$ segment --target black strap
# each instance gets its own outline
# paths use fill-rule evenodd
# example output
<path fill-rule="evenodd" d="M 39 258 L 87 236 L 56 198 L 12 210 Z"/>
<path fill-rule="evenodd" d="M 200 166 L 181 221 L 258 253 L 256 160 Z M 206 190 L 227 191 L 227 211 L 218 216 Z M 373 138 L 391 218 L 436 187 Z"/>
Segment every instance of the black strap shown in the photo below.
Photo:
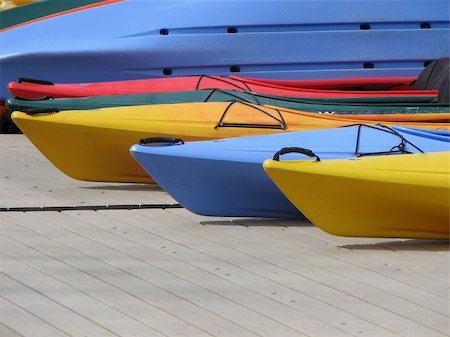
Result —
<path fill-rule="evenodd" d="M 144 138 L 140 140 L 139 144 L 142 145 L 146 145 L 154 143 L 160 143 L 179 144 L 184 144 L 184 142 L 183 140 L 178 138 L 164 137 L 151 137 L 147 138 Z"/>
<path fill-rule="evenodd" d="M 283 155 L 289 153 L 298 153 L 306 155 L 312 158 L 316 158 L 316 162 L 320 162 L 320 158 L 312 151 L 311 150 L 299 147 L 287 147 L 283 148 L 274 154 L 273 159 L 273 160 L 278 161 L 279 161 L 281 155 Z"/>
<path fill-rule="evenodd" d="M 44 114 L 53 113 L 57 113 L 61 111 L 55 108 L 25 108 L 23 111 L 28 115 Z"/>
<path fill-rule="evenodd" d="M 52 96 L 47 95 L 39 98 L 28 98 L 20 96 L 15 96 L 14 99 L 22 101 L 31 101 L 29 102 L 44 100 L 52 100 L 55 98 Z"/>
<path fill-rule="evenodd" d="M 222 93 L 222 94 L 230 96 L 230 100 L 232 101 L 236 101 L 249 103 L 253 104 L 262 105 L 258 100 L 254 93 L 247 91 L 226 90 L 220 89 L 199 89 L 199 91 L 202 90 L 208 90 L 210 91 L 206 98 L 205 97 L 204 102 L 208 102 L 211 100 L 215 93 Z M 254 98 L 254 101 L 245 98 L 238 94 L 242 94 Z"/>
<path fill-rule="evenodd" d="M 404 137 L 398 132 L 388 126 L 381 124 L 372 125 L 362 124 L 352 124 L 350 125 L 346 125 L 341 127 L 352 127 L 357 126 L 358 128 L 355 147 L 355 156 L 358 157 L 374 155 L 386 154 L 401 153 L 412 153 L 406 150 L 406 145 L 408 144 L 413 147 L 420 152 L 423 153 L 424 151 Z M 370 128 L 384 132 L 389 133 L 396 136 L 400 139 L 400 143 L 387 151 L 379 152 L 362 153 L 359 151 L 359 147 L 361 136 L 361 132 L 362 128 Z"/>
<path fill-rule="evenodd" d="M 19 77 L 18 81 L 16 82 L 21 83 L 25 82 L 29 83 L 33 83 L 47 85 L 54 85 L 54 83 L 50 81 L 43 80 L 30 78 L 23 77 Z"/>
<path fill-rule="evenodd" d="M 242 102 L 235 101 L 231 101 L 225 109 L 218 123 L 214 128 L 216 129 L 220 127 L 234 127 L 255 128 L 259 128 L 280 129 L 285 130 L 287 127 L 285 122 L 283 116 L 279 110 L 274 107 L 270 108 L 277 112 L 279 117 L 271 115 L 271 114 L 256 105 L 248 103 L 241 101 Z M 224 118 L 230 109 L 234 104 L 240 104 L 248 106 L 266 115 L 280 123 L 280 124 L 266 124 L 244 123 L 234 123 L 224 122 Z"/>
<path fill-rule="evenodd" d="M 210 79 L 217 80 L 217 81 L 225 83 L 234 87 L 240 90 L 246 90 L 251 91 L 250 86 L 249 88 L 248 84 L 241 80 L 234 79 L 230 79 L 225 77 L 217 76 L 204 75 L 200 75 L 197 82 L 195 90 L 199 90 L 202 80 L 206 78 L 206 79 Z M 230 81 L 235 81 L 243 85 L 243 87 L 240 86 Z"/>

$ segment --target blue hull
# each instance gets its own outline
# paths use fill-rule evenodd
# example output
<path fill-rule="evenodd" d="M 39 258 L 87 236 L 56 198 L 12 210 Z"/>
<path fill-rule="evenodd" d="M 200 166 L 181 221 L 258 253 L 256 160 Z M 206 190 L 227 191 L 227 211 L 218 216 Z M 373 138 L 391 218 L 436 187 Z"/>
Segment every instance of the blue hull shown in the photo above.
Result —
<path fill-rule="evenodd" d="M 402 134 L 415 135 L 429 138 L 442 141 L 450 142 L 450 131 L 448 130 L 435 130 L 418 128 L 408 127 L 398 126 L 394 126 L 393 129 L 397 131 L 402 132 Z"/>
<path fill-rule="evenodd" d="M 12 29 L 1 33 L 0 78 L 0 97 L 10 97 L 5 85 L 21 77 L 38 78 L 60 83 L 75 83 L 205 74 L 294 79 L 353 77 L 417 76 L 424 67 L 424 62 L 449 55 L 449 2 L 445 0 L 361 0 L 357 1 L 335 0 L 260 1 L 256 0 L 228 1 L 224 0 L 186 1 L 128 0 L 48 19 Z"/>
<path fill-rule="evenodd" d="M 300 213 L 284 196 L 265 173 L 262 166 L 263 160 L 272 158 L 274 154 L 282 148 L 295 146 L 310 149 L 322 159 L 354 158 L 359 129 L 359 153 L 363 154 L 385 152 L 396 148 L 401 142 L 401 138 L 383 128 L 350 126 L 341 128 L 285 133 L 273 135 L 254 136 L 233 138 L 211 141 L 191 142 L 181 145 L 133 145 L 130 150 L 133 156 L 154 180 L 185 208 L 197 214 L 217 216 L 270 217 L 295 218 L 301 217 Z M 406 150 L 412 152 L 449 151 L 450 146 L 448 142 L 397 132 L 419 148 L 417 148 L 406 142 Z M 308 157 L 297 154 L 282 155 L 281 160 L 294 159 L 304 159 Z"/>

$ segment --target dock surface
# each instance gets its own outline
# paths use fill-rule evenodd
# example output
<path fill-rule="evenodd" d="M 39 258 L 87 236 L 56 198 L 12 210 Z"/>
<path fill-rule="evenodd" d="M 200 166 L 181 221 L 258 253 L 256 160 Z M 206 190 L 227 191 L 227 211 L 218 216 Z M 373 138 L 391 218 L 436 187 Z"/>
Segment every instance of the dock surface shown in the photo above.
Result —
<path fill-rule="evenodd" d="M 35 337 L 72 336 L 76 337 L 221 336 L 277 337 L 304 336 L 444 337 L 450 335 L 450 258 L 449 241 L 386 239 L 345 238 L 328 235 L 305 220 L 224 218 L 198 216 L 180 207 L 169 195 L 156 185 L 96 183 L 75 180 L 58 171 L 23 135 L 3 134 L 0 138 L 0 337 Z"/>

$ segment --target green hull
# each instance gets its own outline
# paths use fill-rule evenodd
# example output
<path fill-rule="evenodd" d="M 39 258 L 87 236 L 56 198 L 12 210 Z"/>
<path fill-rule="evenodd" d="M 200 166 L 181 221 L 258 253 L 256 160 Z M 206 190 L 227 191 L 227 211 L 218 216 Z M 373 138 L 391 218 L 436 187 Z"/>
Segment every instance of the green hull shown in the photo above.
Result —
<path fill-rule="evenodd" d="M 326 101 L 322 100 L 298 99 L 289 97 L 274 96 L 228 90 L 205 89 L 204 90 L 125 95 L 87 97 L 83 98 L 66 98 L 31 100 L 16 98 L 10 98 L 5 102 L 9 111 L 22 111 L 30 114 L 34 113 L 67 110 L 88 110 L 108 107 L 142 105 L 202 102 L 238 101 L 263 105 L 271 105 L 291 109 L 309 112 L 315 112 L 327 114 L 400 114 L 423 113 L 450 113 L 450 106 L 442 104 L 417 102 L 404 103 L 404 100 L 383 100 L 378 103 L 373 102 L 367 103 L 363 100 L 359 101 L 351 100 L 344 101 L 340 100 Z"/>
<path fill-rule="evenodd" d="M 0 30 L 1 30 L 33 20 L 41 18 L 50 15 L 88 5 L 95 4 L 104 0 L 45 0 L 13 8 L 0 12 Z"/>

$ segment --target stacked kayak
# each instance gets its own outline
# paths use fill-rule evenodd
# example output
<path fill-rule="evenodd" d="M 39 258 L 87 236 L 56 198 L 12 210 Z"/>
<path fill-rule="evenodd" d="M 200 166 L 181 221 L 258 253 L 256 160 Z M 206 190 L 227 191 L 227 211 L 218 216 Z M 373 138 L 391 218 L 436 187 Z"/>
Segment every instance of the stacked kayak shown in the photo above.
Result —
<path fill-rule="evenodd" d="M 208 102 L 206 103 L 186 103 L 107 108 L 95 110 L 71 110 L 47 114 L 28 115 L 17 111 L 12 113 L 12 119 L 22 131 L 43 154 L 58 168 L 71 177 L 82 180 L 120 182 L 152 182 L 152 180 L 129 153 L 129 148 L 143 138 L 152 137 L 165 137 L 180 138 L 186 141 L 203 140 L 294 131 L 331 128 L 358 123 L 377 123 L 396 124 L 406 118 L 410 121 L 402 123 L 406 126 L 434 129 L 449 129 L 449 114 L 428 114 L 425 121 L 417 122 L 409 115 L 386 115 L 387 122 L 379 115 L 327 115 L 280 108 L 274 108 L 239 102 Z"/>
<path fill-rule="evenodd" d="M 80 110 L 96 109 L 110 107 L 160 104 L 237 101 L 262 105 L 268 105 L 310 112 L 315 112 L 325 114 L 370 114 L 374 115 L 403 114 L 414 114 L 417 121 L 419 116 L 434 113 L 450 114 L 450 104 L 441 103 L 419 102 L 423 97 L 410 96 L 403 97 L 381 98 L 377 101 L 369 101 L 365 98 L 337 99 L 330 101 L 323 99 L 303 99 L 292 97 L 260 94 L 247 91 L 208 89 L 201 89 L 192 91 L 160 92 L 141 94 L 102 96 L 71 98 L 48 98 L 32 100 L 20 98 L 10 98 L 6 100 L 6 105 L 9 111 L 22 111 L 29 114 L 40 113 L 47 111 Z"/>
<path fill-rule="evenodd" d="M 300 217 L 301 213 L 279 190 L 265 173 L 262 164 L 265 159 L 270 158 L 282 148 L 283 160 L 304 158 L 312 151 L 322 159 L 331 159 L 386 155 L 393 156 L 400 153 L 443 151 L 450 150 L 449 142 L 408 134 L 382 126 L 353 125 L 345 127 L 278 134 L 243 137 L 184 143 L 178 139 L 151 139 L 143 140 L 140 145 L 133 145 L 130 150 L 133 156 L 153 179 L 176 200 L 187 209 L 197 214 L 219 216 L 285 217 L 290 218 Z M 310 189 L 297 186 L 306 198 Z"/>
<path fill-rule="evenodd" d="M 311 222 L 330 234 L 342 236 L 420 238 L 439 239 L 449 239 L 450 221 L 450 153 L 444 152 L 365 158 L 314 161 L 310 160 L 277 161 L 271 160 L 264 161 L 264 169 L 283 193 Z"/>
<path fill-rule="evenodd" d="M 60 83 L 78 83 L 204 74 L 293 79 L 417 76 L 430 60 L 448 56 L 449 32 L 449 2 L 445 0 L 390 1 L 385 0 L 338 1 L 332 0 L 266 1 L 252 0 L 234 1 L 214 0 L 210 1 L 196 0 L 152 1 L 128 0 L 115 2 L 19 26 L 1 32 L 2 48 L 0 55 L 0 99 L 11 97 L 5 86 L 20 77 L 41 78 Z"/>
<path fill-rule="evenodd" d="M 290 81 L 272 80 L 261 81 L 256 79 L 216 76 L 197 75 L 168 78 L 158 78 L 138 80 L 83 83 L 56 84 L 49 81 L 23 78 L 8 83 L 8 90 L 15 97 L 20 97 L 26 99 L 37 99 L 48 97 L 54 98 L 69 97 L 85 97 L 145 93 L 154 93 L 190 91 L 204 89 L 215 89 L 245 91 L 249 91 L 261 94 L 306 98 L 337 99 L 386 97 L 423 96 L 427 99 L 436 98 L 438 90 L 414 90 L 415 77 L 404 77 L 364 79 L 329 80 L 294 80 Z"/>

